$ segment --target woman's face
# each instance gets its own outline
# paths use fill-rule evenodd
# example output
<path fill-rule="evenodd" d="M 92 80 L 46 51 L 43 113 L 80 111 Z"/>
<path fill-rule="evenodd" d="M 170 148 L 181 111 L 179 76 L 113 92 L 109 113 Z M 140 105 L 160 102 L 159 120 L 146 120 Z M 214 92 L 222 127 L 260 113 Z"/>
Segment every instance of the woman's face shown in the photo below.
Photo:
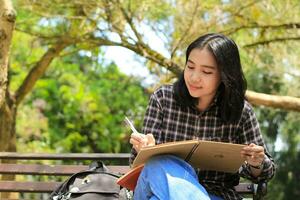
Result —
<path fill-rule="evenodd" d="M 190 52 L 186 66 L 184 72 L 184 79 L 189 92 L 192 97 L 198 98 L 201 100 L 205 100 L 212 101 L 215 95 L 217 90 L 220 83 L 220 73 L 218 68 L 217 63 L 213 55 L 210 51 L 205 48 L 201 49 L 195 48 Z"/>

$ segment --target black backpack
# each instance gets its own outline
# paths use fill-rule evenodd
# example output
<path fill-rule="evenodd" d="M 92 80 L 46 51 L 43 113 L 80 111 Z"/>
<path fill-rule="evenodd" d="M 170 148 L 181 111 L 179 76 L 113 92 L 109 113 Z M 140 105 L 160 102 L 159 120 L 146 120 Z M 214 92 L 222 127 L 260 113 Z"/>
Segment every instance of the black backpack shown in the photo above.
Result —
<path fill-rule="evenodd" d="M 94 162 L 90 165 L 88 170 L 80 172 L 74 174 L 68 179 L 64 182 L 54 191 L 50 194 L 49 200 L 127 200 L 132 198 L 131 193 L 124 188 L 121 188 L 116 182 L 120 175 L 109 172 L 108 168 L 100 161 L 96 161 L 98 162 Z"/>

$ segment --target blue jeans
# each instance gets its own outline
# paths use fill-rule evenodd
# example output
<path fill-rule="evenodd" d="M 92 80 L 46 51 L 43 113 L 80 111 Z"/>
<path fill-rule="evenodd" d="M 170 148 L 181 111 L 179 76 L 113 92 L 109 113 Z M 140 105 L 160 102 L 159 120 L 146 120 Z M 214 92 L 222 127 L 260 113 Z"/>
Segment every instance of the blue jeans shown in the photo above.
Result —
<path fill-rule="evenodd" d="M 177 157 L 170 155 L 165 155 L 161 156 L 157 156 L 149 160 L 142 171 L 140 175 L 138 180 L 137 185 L 134 191 L 134 200 L 222 200 L 222 198 L 209 194 L 202 185 L 198 182 L 198 178 L 195 171 L 188 163 L 181 159 Z"/>

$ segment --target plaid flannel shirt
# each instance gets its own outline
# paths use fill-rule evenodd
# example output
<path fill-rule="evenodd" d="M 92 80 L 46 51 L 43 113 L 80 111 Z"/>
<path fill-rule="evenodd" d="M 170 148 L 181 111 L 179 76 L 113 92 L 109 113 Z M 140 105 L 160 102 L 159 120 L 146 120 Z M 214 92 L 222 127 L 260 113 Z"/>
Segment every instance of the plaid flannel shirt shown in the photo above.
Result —
<path fill-rule="evenodd" d="M 275 168 L 273 159 L 267 151 L 262 137 L 256 117 L 250 104 L 245 100 L 244 106 L 240 120 L 236 124 L 228 123 L 224 123 L 219 116 L 219 108 L 215 100 L 211 106 L 206 111 L 202 112 L 194 108 L 188 107 L 183 107 L 178 104 L 174 98 L 172 85 L 165 85 L 156 90 L 151 96 L 144 119 L 143 134 L 152 133 L 156 140 L 156 144 L 168 142 L 195 139 L 243 144 L 248 144 L 253 143 L 264 147 L 266 156 L 264 163 L 262 172 L 259 177 L 253 177 L 250 169 L 248 165 L 244 164 L 236 174 L 202 170 L 196 169 L 199 178 L 199 182 L 204 186 L 209 193 L 219 196 L 226 200 L 243 199 L 234 189 L 234 186 L 238 184 L 240 176 L 247 178 L 254 182 L 262 180 L 268 180 L 272 178 L 274 174 Z M 130 161 L 132 163 L 136 155 L 135 149 L 132 149 Z"/>

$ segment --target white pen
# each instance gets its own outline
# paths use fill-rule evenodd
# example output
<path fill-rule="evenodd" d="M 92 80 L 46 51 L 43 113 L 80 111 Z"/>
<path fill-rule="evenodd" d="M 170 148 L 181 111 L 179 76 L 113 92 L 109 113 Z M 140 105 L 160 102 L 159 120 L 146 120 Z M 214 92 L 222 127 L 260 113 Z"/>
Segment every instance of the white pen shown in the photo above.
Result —
<path fill-rule="evenodd" d="M 140 134 L 135 128 L 132 122 L 126 117 L 125 118 L 125 122 L 130 128 L 133 132 L 133 133 L 138 134 Z"/>
<path fill-rule="evenodd" d="M 133 132 L 134 133 L 140 135 L 143 139 L 145 136 L 145 135 L 138 132 L 135 128 L 132 122 L 125 116 L 125 121 L 126 125 L 130 127 L 130 128 Z"/>

